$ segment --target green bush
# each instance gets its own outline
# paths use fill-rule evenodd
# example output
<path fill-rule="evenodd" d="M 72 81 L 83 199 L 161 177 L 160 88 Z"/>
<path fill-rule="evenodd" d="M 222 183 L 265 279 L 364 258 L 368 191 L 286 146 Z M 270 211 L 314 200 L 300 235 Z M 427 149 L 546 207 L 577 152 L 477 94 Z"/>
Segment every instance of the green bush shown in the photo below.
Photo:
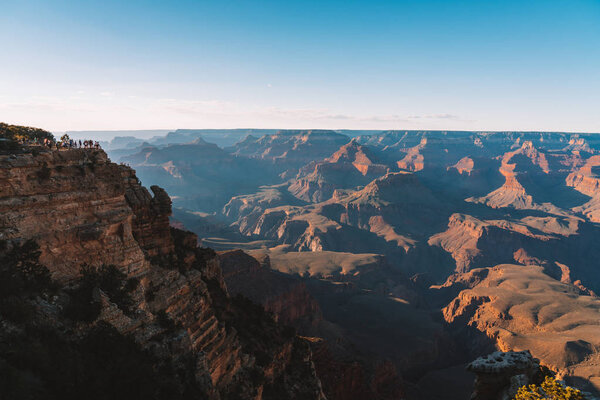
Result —
<path fill-rule="evenodd" d="M 39 247 L 35 241 L 30 240 L 20 244 L 15 244 L 10 250 L 7 241 L 0 242 L 0 314 L 3 318 L 17 323 L 29 321 L 34 312 L 34 306 L 25 299 L 46 293 L 54 292 L 57 288 L 51 279 L 48 269 L 38 263 L 40 254 Z"/>
<path fill-rule="evenodd" d="M 15 296 L 0 298 L 0 315 L 5 319 L 17 323 L 26 323 L 33 317 L 35 309 L 32 304 L 21 297 Z"/>
<path fill-rule="evenodd" d="M 94 400 L 123 399 L 175 400 L 207 398 L 196 383 L 193 376 L 194 359 L 182 366 L 185 370 L 174 369 L 168 360 L 160 359 L 140 347 L 133 338 L 121 334 L 113 327 L 106 323 L 100 322 L 83 336 L 70 339 L 48 327 L 44 328 L 27 327 L 23 332 L 9 334 L 6 340 L 0 341 L 0 398 L 13 400 L 50 399 L 55 400 L 85 399 Z"/>
<path fill-rule="evenodd" d="M 49 132 L 42 129 L 24 126 L 12 125 L 4 123 L 0 123 L 0 138 L 7 139 L 15 141 L 20 140 L 33 140 L 37 139 L 41 143 L 44 139 L 48 139 L 54 141 L 54 136 Z"/>
<path fill-rule="evenodd" d="M 547 376 L 541 385 L 531 385 L 520 387 L 514 400 L 586 400 L 582 393 L 578 390 L 568 386 L 564 386 L 553 378 L 554 377 Z"/>
<path fill-rule="evenodd" d="M 183 257 L 180 257 L 176 254 L 169 254 L 171 253 L 163 255 L 158 255 L 153 257 L 149 260 L 151 264 L 158 266 L 161 268 L 171 270 L 177 270 L 181 273 L 184 274 L 186 270 L 186 265 Z"/>
<path fill-rule="evenodd" d="M 164 333 L 172 333 L 177 330 L 182 328 L 182 324 L 180 322 L 176 323 L 169 317 L 165 310 L 159 310 L 156 314 L 157 321 L 160 326 L 167 331 Z"/>
<path fill-rule="evenodd" d="M 4 298 L 16 295 L 40 294 L 55 289 L 49 270 L 39 263 L 40 250 L 36 242 L 32 240 L 28 240 L 20 244 L 15 244 L 10 250 L 7 241 L 0 241 L 0 298 Z"/>
<path fill-rule="evenodd" d="M 47 165 L 43 165 L 37 172 L 36 174 L 38 178 L 39 181 L 42 182 L 47 181 L 51 176 L 51 170 Z"/>
<path fill-rule="evenodd" d="M 99 268 L 97 268 L 84 264 L 80 271 L 81 277 L 76 288 L 72 289 L 70 292 L 71 301 L 65 311 L 67 317 L 73 320 L 88 322 L 95 320 L 98 316 L 101 310 L 101 305 L 93 299 L 93 291 L 97 288 L 103 291 L 110 299 L 114 303 L 122 310 L 126 313 L 131 313 L 134 302 L 130 294 L 139 286 L 139 281 L 135 278 L 126 279 L 126 275 L 120 271 L 113 265 L 104 265 Z"/>
<path fill-rule="evenodd" d="M 44 139 L 48 139 L 54 141 L 53 135 L 49 132 L 41 129 L 23 126 L 4 124 L 6 123 L 0 123 L 0 153 L 7 153 L 11 154 L 20 153 L 27 151 L 36 151 L 36 150 L 22 145 L 21 142 L 26 141 L 33 141 L 37 140 L 39 144 L 43 143 Z"/>

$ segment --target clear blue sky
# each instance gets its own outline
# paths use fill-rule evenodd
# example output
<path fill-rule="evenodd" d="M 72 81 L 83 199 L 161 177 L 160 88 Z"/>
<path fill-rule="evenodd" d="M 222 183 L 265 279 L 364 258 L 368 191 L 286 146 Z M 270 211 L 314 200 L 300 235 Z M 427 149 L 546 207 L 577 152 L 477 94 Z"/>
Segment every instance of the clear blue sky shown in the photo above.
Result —
<path fill-rule="evenodd" d="M 78 129 L 227 128 L 293 128 L 535 130 L 600 131 L 600 0 L 406 1 L 224 1 L 114 1 L 0 0 L 0 121 L 39 126 L 56 131 Z"/>

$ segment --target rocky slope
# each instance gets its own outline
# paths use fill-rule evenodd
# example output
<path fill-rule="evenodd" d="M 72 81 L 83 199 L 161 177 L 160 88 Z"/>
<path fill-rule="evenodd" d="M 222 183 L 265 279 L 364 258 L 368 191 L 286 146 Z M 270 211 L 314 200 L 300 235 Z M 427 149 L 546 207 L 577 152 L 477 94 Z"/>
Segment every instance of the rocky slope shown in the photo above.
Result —
<path fill-rule="evenodd" d="M 383 132 L 354 138 L 323 131 L 284 131 L 274 135 L 250 137 L 223 152 L 210 148 L 219 158 L 204 157 L 222 168 L 203 167 L 194 158 L 193 145 L 208 150 L 205 143 L 158 149 L 170 153 L 168 166 L 159 158 L 136 160 L 185 175 L 188 167 L 208 170 L 213 185 L 187 184 L 185 196 L 204 191 L 241 190 L 225 200 L 222 195 L 210 210 L 192 207 L 177 214 L 177 218 L 193 227 L 206 243 L 215 243 L 219 249 L 245 248 L 254 259 L 238 252 L 220 254 L 227 266 L 231 294 L 244 293 L 311 338 L 317 371 L 342 385 L 323 384 L 326 395 L 341 398 L 402 395 L 410 399 L 449 399 L 437 386 L 450 387 L 464 399 L 473 379 L 463 371 L 465 363 L 498 347 L 524 349 L 519 341 L 510 342 L 506 337 L 522 337 L 544 364 L 588 383 L 596 379 L 595 373 L 584 374 L 550 361 L 555 358 L 569 358 L 573 347 L 593 342 L 582 334 L 598 326 L 582 318 L 575 331 L 554 331 L 532 316 L 519 318 L 519 326 L 512 326 L 516 304 L 501 313 L 495 309 L 515 298 L 557 310 L 556 319 L 573 317 L 561 304 L 578 309 L 578 300 L 591 299 L 600 288 L 597 270 L 599 226 L 595 221 L 598 200 L 594 178 L 600 144 L 599 136 L 532 132 Z M 230 177 L 233 166 L 222 166 L 220 159 L 233 164 L 252 161 L 268 165 L 278 176 L 273 182 L 257 177 L 252 188 Z M 141 209 L 160 209 L 164 202 L 158 188 L 155 196 L 141 195 Z M 469 305 L 469 292 L 491 290 L 490 301 Z M 575 345 L 561 345 L 551 353 L 547 340 L 568 337 Z M 516 283 L 517 270 L 493 265 L 518 264 L 527 283 Z M 151 250 L 158 245 L 134 232 Z M 168 246 L 153 252 L 171 254 Z M 579 363 L 586 372 L 595 366 Z"/>
<path fill-rule="evenodd" d="M 148 267 L 141 245 L 134 238 L 133 210 L 129 206 L 126 193 L 146 220 L 136 227 L 136 233 L 143 234 L 143 224 L 149 224 L 152 218 L 151 213 L 159 213 L 166 207 L 169 211 L 162 216 L 167 217 L 170 211 L 170 200 L 161 194 L 153 199 L 146 190 L 139 185 L 133 171 L 110 162 L 102 151 L 81 150 L 45 151 L 37 155 L 0 156 L 0 200 L 2 239 L 34 239 L 39 243 L 41 250 L 41 262 L 49 268 L 55 278 L 61 281 L 72 279 L 78 275 L 80 265 L 87 263 L 91 265 L 114 264 L 128 273 L 136 274 Z M 169 251 L 170 243 L 167 220 L 165 248 L 149 249 L 154 253 Z M 165 227 L 163 222 L 157 235 L 164 235 Z M 151 248 L 147 237 L 143 242 L 146 247 Z M 167 202 L 161 206 L 160 201 Z"/>
<path fill-rule="evenodd" d="M 421 234 L 433 228 L 434 224 L 440 224 L 443 215 L 438 214 L 443 207 L 442 203 L 433 196 L 429 190 L 420 183 L 417 177 L 409 173 L 390 173 L 373 181 L 360 190 L 347 192 L 337 191 L 329 201 L 314 205 L 299 207 L 284 206 L 265 209 L 258 218 L 243 217 L 236 223 L 243 234 L 252 234 L 277 240 L 282 244 L 290 244 L 297 249 L 369 252 L 369 246 L 375 246 L 370 250 L 385 248 L 390 242 L 395 247 L 409 248 L 414 241 L 410 235 Z M 416 214 L 422 220 L 429 220 L 425 225 L 415 219 Z M 362 244 L 356 240 L 365 240 Z"/>
<path fill-rule="evenodd" d="M 451 254 L 455 262 L 457 272 L 465 272 L 475 268 L 490 266 L 500 263 L 511 263 L 515 262 L 525 265 L 541 265 L 548 275 L 567 283 L 573 283 L 585 291 L 589 290 L 596 291 L 600 288 L 594 260 L 599 255 L 589 241 L 597 235 L 595 226 L 590 225 L 577 218 L 552 216 L 540 217 L 529 216 L 519 219 L 482 220 L 463 214 L 454 214 L 450 217 L 447 230 L 431 236 L 428 242 L 429 246 L 438 246 Z"/>
<path fill-rule="evenodd" d="M 161 361 L 160 365 L 180 371 L 167 398 L 174 398 L 192 386 L 201 398 L 219 399 L 236 398 L 323 398 L 311 361 L 307 345 L 279 326 L 260 308 L 241 298 L 231 299 L 227 294 L 218 258 L 210 251 L 198 248 L 196 235 L 169 227 L 170 199 L 162 189 L 153 186 L 154 197 L 141 186 L 132 169 L 109 162 L 103 151 L 82 149 L 54 151 L 40 150 L 29 154 L 0 156 L 0 235 L 5 244 L 4 252 L 14 250 L 25 240 L 32 239 L 40 245 L 40 260 L 57 283 L 57 294 L 52 297 L 39 297 L 33 302 L 36 316 L 30 323 L 39 324 L 67 343 L 77 343 L 70 333 L 74 330 L 85 336 L 103 322 L 115 328 L 117 333 L 131 336 L 137 345 Z M 139 282 L 132 291 L 126 308 L 102 281 L 93 289 L 92 302 L 80 304 L 76 293 L 85 293 L 86 275 L 80 275 L 80 267 L 85 266 L 113 265 L 124 278 Z M 2 310 L 0 333 L 4 338 L 21 329 L 24 340 L 34 336 Z M 61 311 L 74 307 L 97 307 L 98 313 L 85 322 Z M 9 364 L 18 377 L 23 376 L 18 364 Z M 185 384 L 181 374 L 188 376 Z"/>
<path fill-rule="evenodd" d="M 563 184 L 565 179 L 569 180 L 567 175 L 583 163 L 582 153 L 578 151 L 546 151 L 542 147 L 538 148 L 530 141 L 524 141 L 518 149 L 505 153 L 501 159 L 500 173 L 504 176 L 505 182 L 501 187 L 482 197 L 469 199 L 469 201 L 482 203 L 494 208 L 511 207 L 519 209 L 530 209 L 541 210 L 555 214 L 565 213 L 560 208 L 568 208 L 575 204 L 581 203 L 583 198 Z"/>
<path fill-rule="evenodd" d="M 286 177 L 291 177 L 304 165 L 312 161 L 321 160 L 329 156 L 351 140 L 348 136 L 331 131 L 321 130 L 309 130 L 305 131 L 295 130 L 282 130 L 273 135 L 265 135 L 259 138 L 250 136 L 225 150 L 235 155 L 261 159 L 271 161 L 274 168 L 280 173 L 286 173 Z"/>
<path fill-rule="evenodd" d="M 600 345 L 598 333 L 600 329 L 600 300 L 596 297 L 586 295 L 573 285 L 559 282 L 544 274 L 542 268 L 536 266 L 506 265 L 492 267 L 485 278 L 463 291 L 443 309 L 445 320 L 451 324 L 474 327 L 494 339 L 501 350 L 528 350 L 545 365 L 558 372 L 570 382 L 581 384 L 578 380 L 582 379 L 590 383 L 587 389 L 598 390 L 600 382 Z"/>
<path fill-rule="evenodd" d="M 151 183 L 165 188 L 175 199 L 176 204 L 182 207 L 209 212 L 220 210 L 231 196 L 254 191 L 261 185 L 276 183 L 279 179 L 270 164 L 261 160 L 244 157 L 237 157 L 226 152 L 215 145 L 198 138 L 194 142 L 182 144 L 174 144 L 166 146 L 150 146 L 144 147 L 137 153 L 121 157 L 120 161 L 124 162 L 136 169 L 138 177 L 146 184 Z M 224 180 L 230 183 L 223 186 Z"/>
<path fill-rule="evenodd" d="M 590 197 L 587 202 L 579 206 L 573 208 L 573 210 L 584 215 L 588 219 L 593 222 L 600 222 L 600 181 L 598 175 L 598 170 L 600 166 L 600 156 L 595 155 L 587 159 L 583 166 L 569 174 L 566 178 L 566 185 L 573 188 L 583 194 Z"/>
<path fill-rule="evenodd" d="M 220 252 L 218 256 L 223 272 L 223 276 L 230 294 L 235 295 L 241 294 L 258 304 L 263 305 L 266 311 L 273 313 L 277 320 L 287 325 L 297 327 L 304 326 L 308 327 L 317 323 L 322 318 L 321 311 L 318 304 L 308 292 L 303 282 L 289 275 L 280 273 L 271 269 L 269 257 L 263 257 L 261 262 L 240 250 Z"/>
<path fill-rule="evenodd" d="M 357 186 L 362 186 L 390 171 L 389 167 L 379 161 L 377 156 L 366 146 L 359 145 L 357 141 L 353 140 L 341 148 L 328 158 L 320 162 L 312 162 L 303 167 L 287 189 L 297 198 L 310 202 L 320 202 L 330 199 L 336 189 L 351 189 Z"/>

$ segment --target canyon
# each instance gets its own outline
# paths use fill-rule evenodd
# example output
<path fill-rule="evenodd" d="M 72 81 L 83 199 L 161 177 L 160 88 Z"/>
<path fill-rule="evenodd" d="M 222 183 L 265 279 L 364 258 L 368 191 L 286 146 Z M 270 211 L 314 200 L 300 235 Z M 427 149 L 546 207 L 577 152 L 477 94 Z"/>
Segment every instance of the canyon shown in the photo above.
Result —
<path fill-rule="evenodd" d="M 355 387 L 367 388 L 372 397 L 379 364 L 394 366 L 396 387 L 408 398 L 452 398 L 446 393 L 433 393 L 426 383 L 437 378 L 453 384 L 457 399 L 468 395 L 473 377 L 461 369 L 471 360 L 494 350 L 529 350 L 543 365 L 592 392 L 598 390 L 598 345 L 590 332 L 600 334 L 596 294 L 600 289 L 598 266 L 597 184 L 596 179 L 600 142 L 597 135 L 537 132 L 483 132 L 393 131 L 372 132 L 284 131 L 249 137 L 222 149 L 231 156 L 271 164 L 265 168 L 279 176 L 266 174 L 255 190 L 237 193 L 215 210 L 208 207 L 189 209 L 185 203 L 186 192 L 174 193 L 175 219 L 184 226 L 197 226 L 202 243 L 225 252 L 245 250 L 265 270 L 293 280 L 284 284 L 245 273 L 235 279 L 237 291 L 252 297 L 253 286 L 271 287 L 254 299 L 298 329 L 298 333 L 311 338 L 316 354 L 326 354 L 329 363 L 349 373 L 347 364 L 355 365 Z M 571 330 L 563 331 L 537 315 L 542 308 L 570 320 L 574 314 Z M 589 309 L 573 314 L 561 306 L 561 295 L 591 303 Z M 335 398 L 353 398 L 326 384 L 324 391 Z M 508 305 L 527 299 L 530 305 L 525 311 Z M 540 297 L 526 291 L 531 287 L 549 294 Z M 510 276 L 510 282 L 498 284 L 497 274 Z M 287 297 L 278 291 L 287 286 Z M 493 292 L 479 295 L 484 287 Z"/>
<path fill-rule="evenodd" d="M 50 150 L 35 145 L 20 153 L 0 153 L 0 238 L 10 252 L 32 239 L 39 247 L 39 263 L 47 269 L 58 291 L 29 299 L 38 323 L 46 322 L 69 344 L 91 334 L 104 321 L 177 373 L 174 385 L 181 396 L 191 390 L 209 399 L 466 399 L 485 382 L 468 363 L 495 351 L 524 352 L 567 383 L 597 396 L 600 390 L 600 287 L 597 213 L 600 142 L 596 135 L 532 132 L 468 132 L 412 131 L 366 132 L 302 131 L 230 132 L 234 138 L 211 144 L 211 136 L 200 130 L 173 132 L 144 144 L 131 139 L 115 140 L 107 148 Z M 125 308 L 109 289 L 95 288 L 93 294 L 99 314 L 93 321 L 77 321 L 65 316 L 88 270 L 101 271 L 108 265 L 139 284 L 130 291 L 131 300 Z M 0 334 L 4 337 L 30 329 L 16 321 L 3 319 Z M 26 370 L 0 350 L 0 363 L 25 380 Z"/>
<path fill-rule="evenodd" d="M 24 325 L 16 318 L 5 318 L 10 302 L 3 297 L 2 340 L 10 343 L 16 335 L 35 341 L 34 328 L 42 326 L 69 348 L 77 349 L 81 337 L 93 336 L 108 323 L 117 332 L 102 335 L 127 335 L 164 368 L 176 371 L 167 398 L 185 398 L 189 391 L 199 398 L 324 398 L 312 361 L 308 343 L 282 327 L 260 308 L 243 299 L 231 298 L 228 294 L 218 256 L 210 250 L 198 248 L 196 234 L 170 227 L 171 200 L 163 189 L 152 185 L 153 196 L 139 182 L 134 171 L 128 167 L 110 162 L 103 150 L 83 149 L 49 150 L 33 146 L 31 153 L 0 155 L 0 238 L 14 255 L 25 240 L 32 240 L 39 245 L 39 261 L 48 271 L 55 284 L 51 294 L 42 293 L 31 300 L 22 300 L 32 311 L 34 317 Z M 108 288 L 93 289 L 91 305 L 98 305 L 98 315 L 87 321 L 79 313 L 65 311 L 82 306 L 75 295 L 85 285 L 82 281 L 92 267 L 96 271 L 111 271 L 133 283 L 127 307 L 119 303 Z M 14 391 L 41 392 L 50 397 L 56 381 L 45 381 L 47 372 L 35 365 L 28 366 L 3 348 L 1 358 L 4 371 L 13 375 L 15 382 L 25 379 L 33 372 L 34 384 L 15 385 Z M 72 388 L 61 394 L 68 397 L 74 394 Z M 120 381 L 128 376 L 119 376 Z"/>

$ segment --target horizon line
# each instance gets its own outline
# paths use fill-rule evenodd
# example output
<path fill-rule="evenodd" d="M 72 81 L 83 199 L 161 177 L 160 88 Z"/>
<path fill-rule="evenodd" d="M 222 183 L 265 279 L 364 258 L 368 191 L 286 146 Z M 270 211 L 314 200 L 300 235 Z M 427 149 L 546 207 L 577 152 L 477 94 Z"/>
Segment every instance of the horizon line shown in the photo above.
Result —
<path fill-rule="evenodd" d="M 329 131 L 333 132 L 342 131 L 350 131 L 359 132 L 363 131 L 384 132 L 397 132 L 401 131 L 408 132 L 463 132 L 486 133 L 506 133 L 510 132 L 521 133 L 555 133 L 578 134 L 600 134 L 600 131 L 579 131 L 557 130 L 533 130 L 529 129 L 525 130 L 513 129 L 417 129 L 363 129 L 341 128 L 334 129 L 326 128 L 256 128 L 245 127 L 241 128 L 162 128 L 140 129 L 81 129 L 59 130 L 47 130 L 52 133 L 67 133 L 72 132 L 76 133 L 83 132 L 139 132 L 165 131 L 169 133 L 182 130 L 199 131 L 203 130 L 208 131 L 236 131 L 240 130 L 275 131 Z"/>

